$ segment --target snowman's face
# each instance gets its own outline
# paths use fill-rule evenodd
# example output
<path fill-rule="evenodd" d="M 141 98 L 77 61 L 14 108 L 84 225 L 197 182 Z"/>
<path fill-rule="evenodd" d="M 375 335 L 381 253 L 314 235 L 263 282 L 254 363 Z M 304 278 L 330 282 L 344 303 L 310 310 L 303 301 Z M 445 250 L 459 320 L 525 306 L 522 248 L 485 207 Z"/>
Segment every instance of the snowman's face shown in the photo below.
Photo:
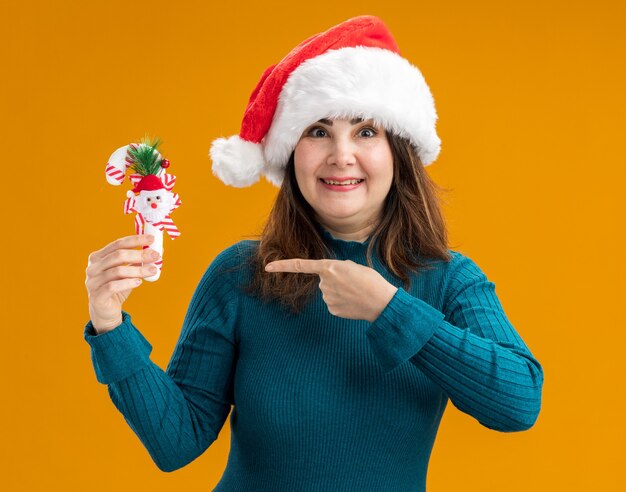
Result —
<path fill-rule="evenodd" d="M 136 199 L 135 208 L 143 215 L 157 218 L 161 218 L 168 214 L 172 210 L 173 200 L 173 194 L 165 189 L 160 190 L 146 191 L 140 191 L 139 195 Z"/>

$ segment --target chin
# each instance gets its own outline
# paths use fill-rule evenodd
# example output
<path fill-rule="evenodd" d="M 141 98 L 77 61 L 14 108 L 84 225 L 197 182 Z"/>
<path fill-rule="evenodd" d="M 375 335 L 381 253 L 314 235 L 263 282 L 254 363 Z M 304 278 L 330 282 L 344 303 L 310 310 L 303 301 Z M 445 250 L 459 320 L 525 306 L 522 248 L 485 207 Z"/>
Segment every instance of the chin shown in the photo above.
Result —
<path fill-rule="evenodd" d="M 358 210 L 350 209 L 343 209 L 339 210 L 335 209 L 335 210 L 324 211 L 322 214 L 318 214 L 323 220 L 335 222 L 342 221 L 353 218 L 358 215 Z"/>

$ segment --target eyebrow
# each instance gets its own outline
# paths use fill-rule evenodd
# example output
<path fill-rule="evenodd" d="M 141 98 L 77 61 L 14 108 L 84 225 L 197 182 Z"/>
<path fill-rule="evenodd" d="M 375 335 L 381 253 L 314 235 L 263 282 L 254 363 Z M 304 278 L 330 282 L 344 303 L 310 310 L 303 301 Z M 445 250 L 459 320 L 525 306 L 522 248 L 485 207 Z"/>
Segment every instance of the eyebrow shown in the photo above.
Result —
<path fill-rule="evenodd" d="M 325 118 L 323 119 L 318 120 L 318 123 L 320 123 L 324 124 L 328 126 L 332 126 L 333 124 L 332 120 L 326 119 Z M 364 121 L 363 118 L 355 118 L 350 121 L 350 124 L 354 125 Z"/>

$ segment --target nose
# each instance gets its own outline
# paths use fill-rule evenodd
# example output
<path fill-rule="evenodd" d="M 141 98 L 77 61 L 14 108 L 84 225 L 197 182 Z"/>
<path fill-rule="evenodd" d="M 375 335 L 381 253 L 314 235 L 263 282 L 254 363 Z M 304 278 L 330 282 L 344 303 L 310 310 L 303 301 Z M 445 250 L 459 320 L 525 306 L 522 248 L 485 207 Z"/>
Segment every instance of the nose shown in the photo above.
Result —
<path fill-rule="evenodd" d="M 152 203 L 151 206 L 153 209 L 157 208 L 158 204 L 157 206 L 157 203 Z"/>
<path fill-rule="evenodd" d="M 333 141 L 331 152 L 328 160 L 328 164 L 335 165 L 340 168 L 347 166 L 356 164 L 356 147 L 353 141 L 348 137 L 336 137 Z"/>

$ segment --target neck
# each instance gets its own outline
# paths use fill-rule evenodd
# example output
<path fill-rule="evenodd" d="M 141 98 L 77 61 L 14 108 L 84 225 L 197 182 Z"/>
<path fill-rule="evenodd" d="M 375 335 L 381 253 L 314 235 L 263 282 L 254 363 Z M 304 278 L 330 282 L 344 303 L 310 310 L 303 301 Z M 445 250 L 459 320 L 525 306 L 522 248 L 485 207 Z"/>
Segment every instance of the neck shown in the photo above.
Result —
<path fill-rule="evenodd" d="M 370 224 L 358 226 L 331 224 L 320 222 L 320 225 L 331 234 L 335 238 L 347 241 L 356 241 L 362 243 L 366 241 L 371 233 L 375 229 L 375 224 Z"/>

